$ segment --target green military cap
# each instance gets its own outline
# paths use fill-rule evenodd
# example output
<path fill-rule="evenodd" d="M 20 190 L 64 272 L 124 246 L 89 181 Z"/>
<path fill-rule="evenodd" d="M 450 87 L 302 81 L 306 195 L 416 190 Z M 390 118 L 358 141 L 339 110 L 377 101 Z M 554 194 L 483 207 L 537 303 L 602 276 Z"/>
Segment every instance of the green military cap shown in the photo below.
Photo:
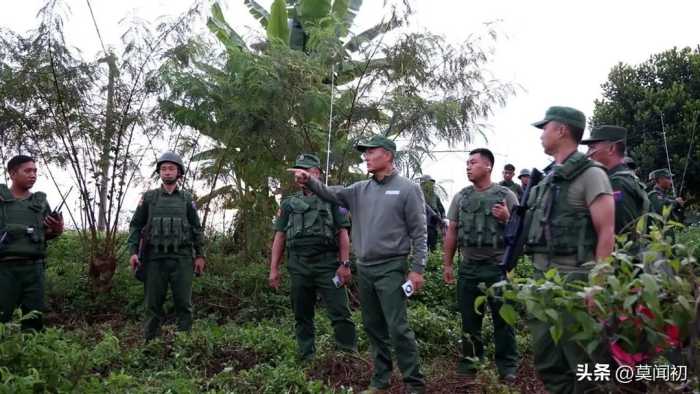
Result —
<path fill-rule="evenodd" d="M 606 125 L 602 125 L 594 128 L 591 132 L 589 138 L 581 141 L 581 144 L 587 145 L 602 141 L 609 141 L 614 142 L 621 141 L 625 141 L 627 136 L 627 131 L 625 128 L 618 126 Z"/>
<path fill-rule="evenodd" d="M 544 119 L 534 123 L 532 125 L 538 128 L 542 129 L 545 125 L 551 121 L 557 121 L 581 129 L 585 129 L 586 123 L 585 115 L 580 111 L 574 108 L 561 106 L 553 106 L 547 109 Z"/>
<path fill-rule="evenodd" d="M 307 169 L 314 168 L 321 168 L 321 162 L 317 155 L 311 154 L 302 154 L 297 157 L 295 164 L 293 168 Z"/>
<path fill-rule="evenodd" d="M 435 180 L 429 175 L 425 175 L 419 178 L 421 184 L 422 183 L 429 183 L 427 182 L 435 183 Z"/>
<path fill-rule="evenodd" d="M 363 152 L 370 148 L 382 147 L 383 148 L 390 151 L 395 154 L 396 150 L 396 144 L 391 140 L 384 136 L 380 135 L 375 135 L 366 142 L 356 145 L 356 149 L 361 152 Z"/>
<path fill-rule="evenodd" d="M 531 176 L 530 170 L 528 169 L 522 169 L 520 172 L 519 176 L 518 174 L 518 179 L 523 178 L 521 177 L 527 176 L 527 177 Z"/>
<path fill-rule="evenodd" d="M 668 169 L 661 168 L 663 169 L 658 169 L 653 171 L 649 174 L 650 178 L 655 180 L 659 178 L 664 177 L 670 178 L 674 175 L 670 173 Z"/>

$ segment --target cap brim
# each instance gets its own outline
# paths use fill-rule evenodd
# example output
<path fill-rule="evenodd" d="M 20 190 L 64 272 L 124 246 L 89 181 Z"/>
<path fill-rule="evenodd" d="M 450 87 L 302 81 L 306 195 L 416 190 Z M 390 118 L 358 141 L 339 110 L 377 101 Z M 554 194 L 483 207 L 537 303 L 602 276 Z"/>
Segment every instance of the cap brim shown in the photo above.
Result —
<path fill-rule="evenodd" d="M 532 122 L 532 127 L 533 126 L 540 129 L 544 128 L 545 125 L 550 122 L 550 120 L 544 119 L 543 120 L 533 123 Z"/>
<path fill-rule="evenodd" d="M 378 145 L 368 144 L 359 144 L 355 146 L 356 150 L 363 152 L 367 150 L 367 149 L 379 147 Z"/>
<path fill-rule="evenodd" d="M 599 142 L 603 141 L 607 141 L 604 139 L 585 139 L 587 140 L 583 140 L 579 143 L 582 145 L 588 145 Z"/>
<path fill-rule="evenodd" d="M 652 179 L 666 178 L 670 178 L 669 179 L 674 177 L 674 174 L 668 175 L 665 174 L 661 175 L 656 175 L 652 176 Z"/>

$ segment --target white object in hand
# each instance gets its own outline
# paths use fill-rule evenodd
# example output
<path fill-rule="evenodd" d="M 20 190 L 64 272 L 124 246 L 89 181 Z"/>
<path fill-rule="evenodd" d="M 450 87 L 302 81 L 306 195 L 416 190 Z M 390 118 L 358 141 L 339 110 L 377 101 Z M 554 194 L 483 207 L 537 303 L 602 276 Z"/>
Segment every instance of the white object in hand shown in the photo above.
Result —
<path fill-rule="evenodd" d="M 332 281 L 337 288 L 341 287 L 342 286 L 342 282 L 337 273 L 332 279 Z"/>
<path fill-rule="evenodd" d="M 414 293 L 414 287 L 412 282 L 410 281 L 412 280 L 407 280 L 402 286 L 402 288 L 406 296 L 409 297 Z"/>

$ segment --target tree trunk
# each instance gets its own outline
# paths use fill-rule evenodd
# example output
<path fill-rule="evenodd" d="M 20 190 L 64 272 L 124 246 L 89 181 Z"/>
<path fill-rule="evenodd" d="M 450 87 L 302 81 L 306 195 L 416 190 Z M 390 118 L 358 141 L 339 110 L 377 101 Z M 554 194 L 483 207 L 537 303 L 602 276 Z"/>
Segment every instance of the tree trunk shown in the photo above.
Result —
<path fill-rule="evenodd" d="M 115 114 L 114 109 L 114 99 L 115 81 L 117 77 L 118 71 L 116 64 L 116 58 L 111 52 L 108 56 L 100 60 L 100 62 L 106 62 L 109 70 L 108 80 L 105 124 L 101 147 L 102 149 L 98 163 L 100 175 L 98 187 L 99 196 L 98 207 L 98 220 L 97 227 L 99 231 L 104 231 L 108 225 L 107 221 L 108 197 L 109 172 L 111 164 L 112 138 L 114 134 L 114 118 Z"/>

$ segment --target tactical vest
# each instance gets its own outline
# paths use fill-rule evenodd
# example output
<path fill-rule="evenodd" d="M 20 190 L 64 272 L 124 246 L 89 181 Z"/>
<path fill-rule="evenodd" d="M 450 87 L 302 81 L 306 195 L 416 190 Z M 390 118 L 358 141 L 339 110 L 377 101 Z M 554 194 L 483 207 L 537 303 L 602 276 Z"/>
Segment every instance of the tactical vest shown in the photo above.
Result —
<path fill-rule="evenodd" d="M 191 249 L 193 241 L 191 227 L 187 216 L 188 206 L 192 204 L 193 199 L 190 193 L 180 190 L 168 196 L 162 195 L 162 190 L 158 189 L 149 191 L 144 194 L 144 202 L 148 204 L 148 211 L 150 223 L 150 234 L 149 245 L 158 251 L 167 252 L 171 251 L 176 253 L 181 250 L 188 251 Z"/>
<path fill-rule="evenodd" d="M 482 247 L 503 248 L 504 245 L 503 236 L 505 224 L 499 222 L 492 214 L 491 210 L 494 204 L 501 202 L 505 199 L 509 191 L 506 187 L 495 184 L 484 192 L 477 195 L 473 186 L 469 186 L 462 190 L 462 197 L 460 201 L 459 218 L 459 243 L 461 247 Z"/>
<path fill-rule="evenodd" d="M 561 166 L 557 167 L 549 174 L 533 189 L 528 201 L 528 209 L 526 221 L 529 225 L 526 242 L 529 251 L 539 254 L 546 254 L 550 256 L 576 256 L 577 265 L 581 265 L 593 257 L 597 241 L 597 235 L 593 226 L 590 212 L 587 208 L 577 209 L 571 206 L 568 201 L 569 190 L 573 181 L 586 170 L 594 166 L 605 170 L 602 166 L 587 158 L 583 153 L 576 152 Z"/>
<path fill-rule="evenodd" d="M 661 202 L 662 207 L 668 205 L 675 207 L 676 203 L 675 199 L 673 198 L 671 194 L 659 189 L 655 187 L 652 191 L 648 193 L 648 198 L 653 198 Z M 661 214 L 660 210 L 658 213 Z"/>
<path fill-rule="evenodd" d="M 425 202 L 437 213 L 438 212 L 438 208 L 437 195 L 433 193 L 424 193 Z"/>
<path fill-rule="evenodd" d="M 43 214 L 47 203 L 46 195 L 41 192 L 34 193 L 23 203 L 18 203 L 8 188 L 5 184 L 0 184 L 0 230 L 6 231 L 8 235 L 3 247 L 0 247 L 0 257 L 23 257 L 35 259 L 45 258 L 46 254 L 46 243 Z"/>
<path fill-rule="evenodd" d="M 626 169 L 627 170 L 618 171 L 614 173 L 609 176 L 611 183 L 615 180 L 620 180 L 623 182 L 633 185 L 632 189 L 634 189 L 635 193 L 634 198 L 638 201 L 642 201 L 642 210 L 641 215 L 648 213 L 650 205 L 647 195 L 644 191 L 644 185 L 632 170 Z"/>
<path fill-rule="evenodd" d="M 655 186 L 652 191 L 648 193 L 648 199 L 650 203 L 652 199 L 658 202 L 657 206 L 653 206 L 649 208 L 658 214 L 661 215 L 665 206 L 671 206 L 671 219 L 682 222 L 683 215 L 682 210 L 680 206 L 675 200 L 671 194 L 666 192 L 662 190 Z"/>
<path fill-rule="evenodd" d="M 336 248 L 337 244 L 335 227 L 334 225 L 331 204 L 322 200 L 315 196 L 306 197 L 301 193 L 297 193 L 287 199 L 285 203 L 291 211 L 289 217 L 285 230 L 287 247 L 292 248 L 302 247 L 312 245 L 325 245 Z"/>

